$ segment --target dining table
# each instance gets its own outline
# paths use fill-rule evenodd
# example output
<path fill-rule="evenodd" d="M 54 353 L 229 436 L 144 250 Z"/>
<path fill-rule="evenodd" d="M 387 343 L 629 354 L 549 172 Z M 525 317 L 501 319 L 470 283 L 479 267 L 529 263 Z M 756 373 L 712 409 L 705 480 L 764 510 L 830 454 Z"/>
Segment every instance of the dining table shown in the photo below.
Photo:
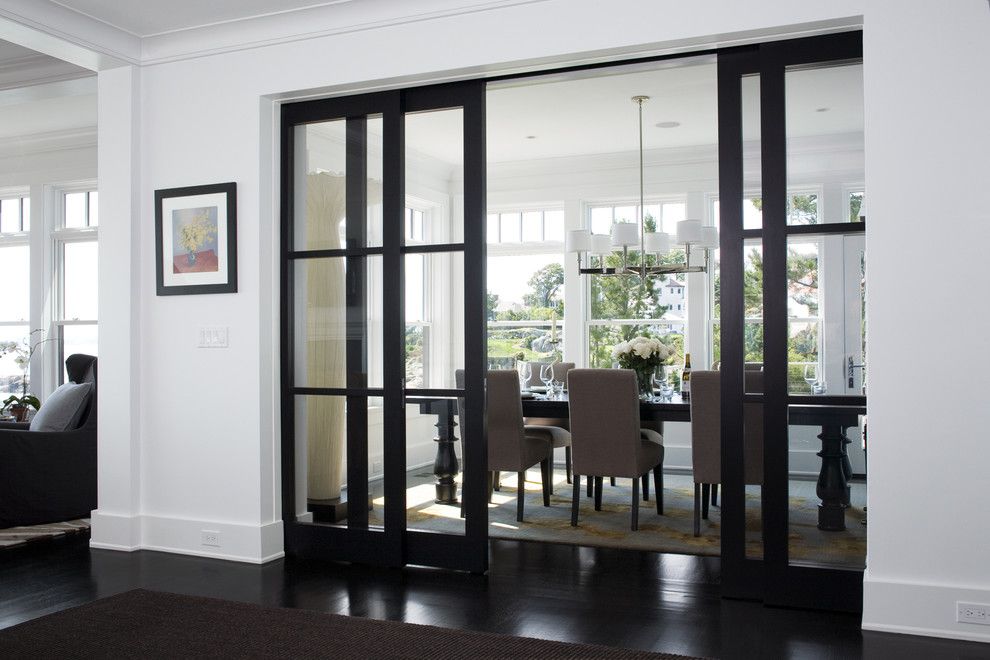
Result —
<path fill-rule="evenodd" d="M 822 459 L 815 493 L 821 501 L 818 507 L 818 528 L 824 531 L 845 531 L 845 511 L 850 505 L 850 481 L 852 470 L 846 447 L 851 442 L 846 435 L 848 429 L 858 426 L 862 415 L 866 414 L 866 405 L 800 404 L 788 405 L 788 421 L 790 425 L 806 425 L 820 428 L 821 451 L 816 454 Z M 691 422 L 690 403 L 676 393 L 669 397 L 640 401 L 640 421 L 665 422 Z M 525 392 L 522 399 L 523 417 L 569 418 L 569 402 L 566 393 L 558 393 L 551 397 L 539 393 Z"/>

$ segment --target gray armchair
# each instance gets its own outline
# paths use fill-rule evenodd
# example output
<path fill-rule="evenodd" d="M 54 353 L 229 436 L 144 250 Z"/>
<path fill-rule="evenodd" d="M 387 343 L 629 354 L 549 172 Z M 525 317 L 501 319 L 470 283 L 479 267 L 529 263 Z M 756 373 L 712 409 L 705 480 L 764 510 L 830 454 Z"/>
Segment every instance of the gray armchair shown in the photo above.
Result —
<path fill-rule="evenodd" d="M 569 404 L 573 465 L 572 526 L 577 526 L 580 495 L 580 474 L 595 480 L 595 510 L 601 510 L 602 481 L 604 476 L 632 478 L 631 515 L 631 530 L 638 530 L 639 498 L 639 478 L 653 470 L 658 516 L 663 514 L 663 483 L 662 470 L 664 454 L 663 437 L 651 429 L 642 428 L 640 423 L 638 391 L 634 371 L 621 369 L 572 369 L 568 375 Z"/>
<path fill-rule="evenodd" d="M 88 517 L 97 504 L 97 406 L 96 402 L 97 358 L 75 353 L 66 359 L 66 367 L 71 383 L 93 383 L 79 422 L 71 429 L 59 432 L 31 431 L 28 423 L 0 423 L 0 528 L 56 522 Z"/>

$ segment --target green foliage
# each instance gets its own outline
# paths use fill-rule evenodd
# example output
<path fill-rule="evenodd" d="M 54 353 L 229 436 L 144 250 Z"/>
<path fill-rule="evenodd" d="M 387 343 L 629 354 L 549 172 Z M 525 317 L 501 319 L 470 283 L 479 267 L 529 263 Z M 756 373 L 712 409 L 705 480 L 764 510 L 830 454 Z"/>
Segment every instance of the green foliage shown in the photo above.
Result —
<path fill-rule="evenodd" d="M 559 317 L 563 317 L 563 301 L 560 295 L 560 290 L 564 283 L 564 270 L 562 265 L 558 263 L 551 263 L 535 272 L 528 282 L 529 286 L 533 288 L 533 292 L 524 295 L 523 300 L 526 306 L 536 308 L 549 308 L 557 313 Z"/>
<path fill-rule="evenodd" d="M 486 292 L 486 320 L 491 321 L 496 320 L 497 313 L 497 309 L 499 302 L 499 296 L 490 292 Z"/>
<path fill-rule="evenodd" d="M 6 409 L 12 406 L 30 406 L 36 410 L 40 409 L 41 403 L 39 399 L 32 394 L 25 394 L 21 396 L 12 395 L 3 401 L 3 406 L 1 409 Z"/>

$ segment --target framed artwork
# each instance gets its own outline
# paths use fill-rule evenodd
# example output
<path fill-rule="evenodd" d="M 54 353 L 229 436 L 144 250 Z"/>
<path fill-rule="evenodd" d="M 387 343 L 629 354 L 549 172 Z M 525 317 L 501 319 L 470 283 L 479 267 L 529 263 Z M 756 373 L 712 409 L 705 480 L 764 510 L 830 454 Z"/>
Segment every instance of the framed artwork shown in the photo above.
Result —
<path fill-rule="evenodd" d="M 232 293 L 237 292 L 236 233 L 236 182 L 156 190 L 155 195 L 157 286 L 157 295 L 174 295 Z"/>

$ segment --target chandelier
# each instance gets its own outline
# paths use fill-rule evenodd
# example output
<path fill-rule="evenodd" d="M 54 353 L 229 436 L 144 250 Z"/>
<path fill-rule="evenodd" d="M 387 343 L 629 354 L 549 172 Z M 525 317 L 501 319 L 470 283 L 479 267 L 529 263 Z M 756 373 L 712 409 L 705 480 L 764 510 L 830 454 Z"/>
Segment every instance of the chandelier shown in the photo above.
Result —
<path fill-rule="evenodd" d="M 631 98 L 638 105 L 639 119 L 639 178 L 640 198 L 637 213 L 637 222 L 618 222 L 613 225 L 610 234 L 593 234 L 587 230 L 570 230 L 566 237 L 566 252 L 577 254 L 579 273 L 593 275 L 636 275 L 645 280 L 647 277 L 667 274 L 707 272 L 711 253 L 719 244 L 718 230 L 712 226 L 703 226 L 699 220 L 688 219 L 677 223 L 673 244 L 684 247 L 685 262 L 661 265 L 661 259 L 671 251 L 671 235 L 665 232 L 647 232 L 643 216 L 644 198 L 643 104 L 651 97 L 638 95 Z M 607 266 L 607 258 L 621 250 L 621 266 Z M 638 263 L 630 263 L 630 252 L 635 253 L 638 247 Z M 649 255 L 653 255 L 653 266 L 647 263 Z M 597 256 L 597 265 L 592 259 Z"/>

